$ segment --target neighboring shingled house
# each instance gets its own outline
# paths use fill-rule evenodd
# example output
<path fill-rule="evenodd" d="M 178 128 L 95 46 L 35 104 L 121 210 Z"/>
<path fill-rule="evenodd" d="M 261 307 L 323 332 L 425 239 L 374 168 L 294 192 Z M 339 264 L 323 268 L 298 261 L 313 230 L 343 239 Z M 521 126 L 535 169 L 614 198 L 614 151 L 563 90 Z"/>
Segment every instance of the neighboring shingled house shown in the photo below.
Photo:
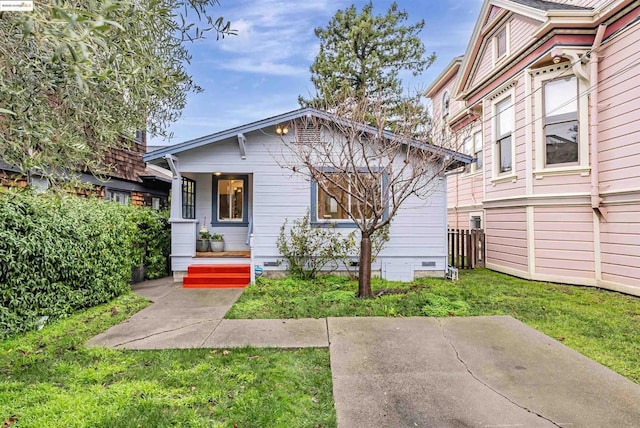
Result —
<path fill-rule="evenodd" d="M 485 0 L 464 57 L 455 58 L 427 91 L 433 103 L 435 137 L 457 139 L 462 151 L 477 158 L 476 164 L 448 178 L 448 224 L 454 228 L 484 228 L 486 235 L 486 267 L 524 278 L 599 287 L 640 295 L 640 99 L 640 63 L 638 57 L 640 42 L 640 2 L 627 0 L 555 0 Z"/>
<path fill-rule="evenodd" d="M 121 203 L 129 203 L 139 206 L 147 206 L 157 209 L 164 209 L 169 207 L 169 194 L 171 186 L 171 176 L 170 172 L 154 165 L 147 165 L 142 158 L 147 148 L 145 132 L 139 132 L 130 148 L 124 149 L 112 149 L 105 158 L 105 164 L 114 166 L 110 176 L 106 178 L 99 178 L 87 173 L 81 174 L 80 181 L 93 185 L 93 189 L 78 189 L 78 195 L 93 195 Z M 25 187 L 31 179 L 31 185 L 44 190 L 49 186 L 47 180 L 39 176 L 25 177 L 17 169 L 0 160 L 0 184 L 5 187 L 16 186 Z"/>

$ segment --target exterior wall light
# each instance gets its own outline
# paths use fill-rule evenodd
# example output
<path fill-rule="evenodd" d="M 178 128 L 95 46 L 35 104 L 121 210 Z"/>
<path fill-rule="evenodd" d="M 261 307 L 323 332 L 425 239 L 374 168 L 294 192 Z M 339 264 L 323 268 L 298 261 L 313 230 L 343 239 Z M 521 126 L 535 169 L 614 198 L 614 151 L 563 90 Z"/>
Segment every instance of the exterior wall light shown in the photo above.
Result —
<path fill-rule="evenodd" d="M 284 135 L 288 134 L 289 131 L 287 127 L 283 125 L 277 125 L 275 131 L 277 135 Z"/>

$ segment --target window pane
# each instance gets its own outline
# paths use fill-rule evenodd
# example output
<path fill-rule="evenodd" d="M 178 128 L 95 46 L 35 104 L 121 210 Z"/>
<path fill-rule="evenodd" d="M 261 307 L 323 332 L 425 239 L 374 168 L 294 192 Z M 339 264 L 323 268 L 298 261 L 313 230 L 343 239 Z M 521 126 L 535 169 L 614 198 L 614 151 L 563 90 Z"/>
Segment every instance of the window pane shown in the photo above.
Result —
<path fill-rule="evenodd" d="M 218 221 L 243 221 L 243 203 L 244 181 L 241 179 L 220 179 L 218 182 Z"/>
<path fill-rule="evenodd" d="M 544 83 L 545 123 L 548 123 L 549 119 L 556 116 L 564 115 L 570 113 L 577 113 L 578 108 L 577 95 L 577 81 L 575 76 L 551 81 Z"/>
<path fill-rule="evenodd" d="M 501 102 L 496 105 L 497 117 L 496 126 L 497 128 L 496 135 L 500 138 L 512 132 L 514 127 L 514 120 L 512 106 L 511 101 L 511 97 Z"/>
<path fill-rule="evenodd" d="M 512 167 L 512 150 L 511 137 L 510 135 L 498 141 L 500 158 L 499 161 L 500 168 L 500 172 L 506 172 L 511 171 Z"/>
<path fill-rule="evenodd" d="M 351 198 L 352 204 L 352 212 L 359 220 L 364 218 L 369 219 L 373 217 L 374 211 L 375 208 L 380 209 L 382 199 L 380 177 L 367 174 L 359 174 L 358 180 L 352 184 L 352 194 Z M 357 196 L 359 196 L 363 201 L 361 202 Z"/>
<path fill-rule="evenodd" d="M 347 219 L 349 218 L 345 210 L 340 205 L 338 202 L 339 200 L 343 206 L 348 207 L 349 205 L 349 196 L 347 192 L 344 191 L 339 187 L 348 188 L 348 183 L 346 179 L 337 175 L 335 175 L 330 178 L 336 183 L 334 184 L 327 180 L 325 184 L 326 188 L 330 193 L 325 192 L 319 185 L 318 188 L 318 220 L 329 219 Z M 333 194 L 337 197 L 335 198 L 329 195 L 329 193 Z"/>
<path fill-rule="evenodd" d="M 546 146 L 546 164 L 554 164 L 578 162 L 578 120 L 563 122 L 552 124 L 545 126 Z"/>
<path fill-rule="evenodd" d="M 506 54 L 507 49 L 506 44 L 507 46 L 506 29 L 502 29 L 498 35 L 496 36 L 497 58 L 500 58 Z"/>
<path fill-rule="evenodd" d="M 476 170 L 481 170 L 483 166 L 483 160 L 482 158 L 483 154 L 482 150 L 483 150 L 482 136 L 481 132 L 476 132 L 474 135 L 474 151 L 475 149 L 474 155 L 477 159 L 476 166 Z"/>

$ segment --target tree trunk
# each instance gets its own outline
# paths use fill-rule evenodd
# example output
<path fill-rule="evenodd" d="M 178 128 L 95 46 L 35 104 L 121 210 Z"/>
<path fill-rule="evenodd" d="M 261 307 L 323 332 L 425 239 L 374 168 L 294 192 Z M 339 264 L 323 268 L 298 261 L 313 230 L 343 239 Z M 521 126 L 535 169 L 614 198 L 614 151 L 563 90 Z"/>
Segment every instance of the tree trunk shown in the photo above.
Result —
<path fill-rule="evenodd" d="M 372 298 L 371 281 L 371 255 L 372 253 L 370 236 L 362 235 L 360 247 L 359 271 L 358 298 Z"/>

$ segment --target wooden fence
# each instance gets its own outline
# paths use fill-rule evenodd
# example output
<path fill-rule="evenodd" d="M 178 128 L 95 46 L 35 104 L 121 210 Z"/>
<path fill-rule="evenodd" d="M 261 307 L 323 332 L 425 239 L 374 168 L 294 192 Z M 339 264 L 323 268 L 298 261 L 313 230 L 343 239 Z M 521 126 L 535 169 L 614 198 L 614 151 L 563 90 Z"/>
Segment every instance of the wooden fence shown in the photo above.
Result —
<path fill-rule="evenodd" d="M 485 267 L 485 237 L 484 230 L 478 229 L 465 230 L 463 229 L 448 229 L 448 253 L 449 265 L 461 269 L 473 269 L 477 267 Z"/>

